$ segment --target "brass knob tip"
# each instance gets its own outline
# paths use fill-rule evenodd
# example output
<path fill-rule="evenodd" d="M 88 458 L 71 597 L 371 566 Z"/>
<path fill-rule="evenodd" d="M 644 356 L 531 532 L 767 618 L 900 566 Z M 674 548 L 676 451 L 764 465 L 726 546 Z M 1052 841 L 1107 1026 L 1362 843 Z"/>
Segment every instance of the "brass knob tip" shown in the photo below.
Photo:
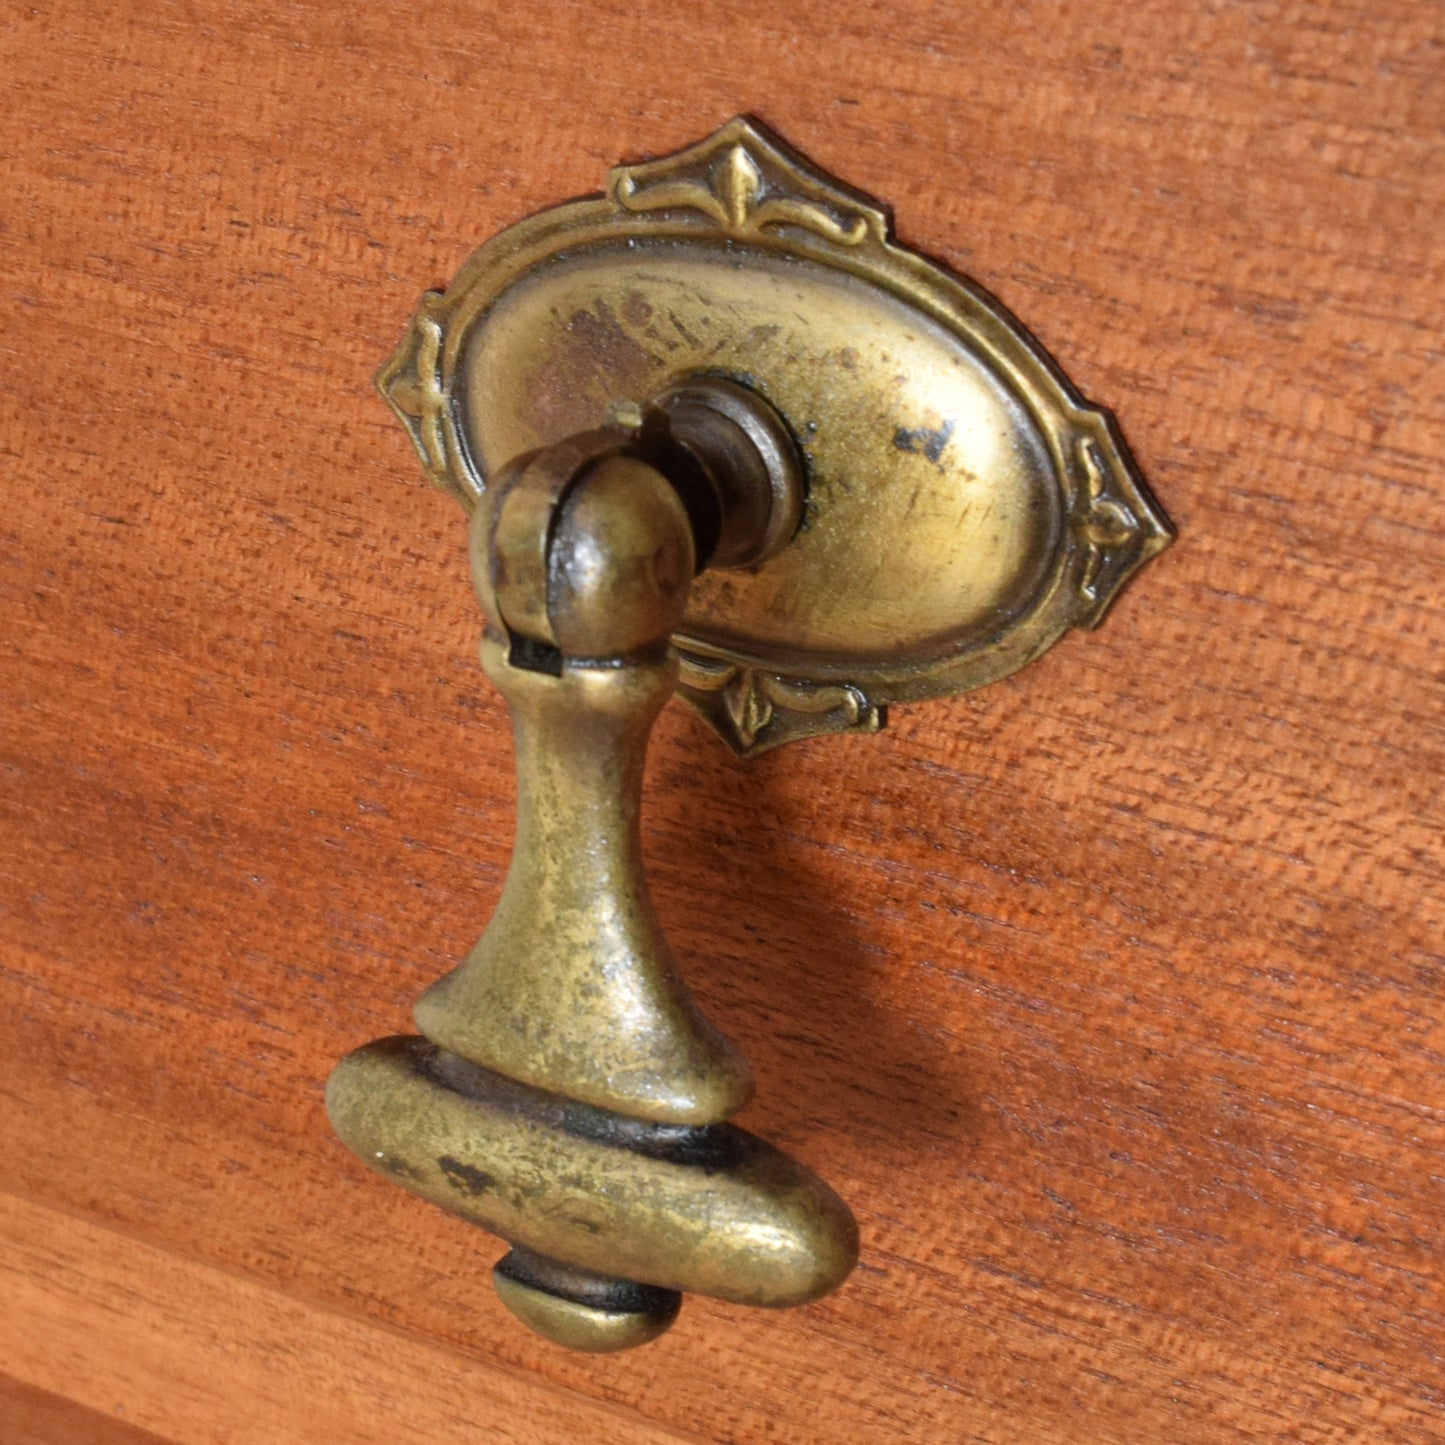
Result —
<path fill-rule="evenodd" d="M 611 1279 L 567 1266 L 518 1245 L 494 1267 L 493 1282 L 500 1301 L 530 1329 L 562 1347 L 594 1353 L 609 1353 L 644 1345 L 661 1336 L 678 1317 L 682 1296 L 676 1291 Z"/>

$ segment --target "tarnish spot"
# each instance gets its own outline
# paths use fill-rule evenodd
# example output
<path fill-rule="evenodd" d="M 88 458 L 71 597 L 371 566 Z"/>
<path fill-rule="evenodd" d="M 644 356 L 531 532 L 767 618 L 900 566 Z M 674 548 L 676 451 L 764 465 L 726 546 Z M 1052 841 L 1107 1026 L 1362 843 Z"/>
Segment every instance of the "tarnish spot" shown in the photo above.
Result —
<path fill-rule="evenodd" d="M 893 444 L 898 450 L 923 455 L 933 464 L 939 465 L 943 452 L 954 432 L 956 423 L 950 420 L 936 429 L 920 428 L 912 429 L 899 427 L 894 431 Z"/>
<path fill-rule="evenodd" d="M 438 1165 L 449 1181 L 456 1187 L 473 1197 L 478 1197 L 492 1188 L 496 1182 L 493 1176 L 480 1169 L 449 1156 L 443 1156 L 438 1159 Z"/>

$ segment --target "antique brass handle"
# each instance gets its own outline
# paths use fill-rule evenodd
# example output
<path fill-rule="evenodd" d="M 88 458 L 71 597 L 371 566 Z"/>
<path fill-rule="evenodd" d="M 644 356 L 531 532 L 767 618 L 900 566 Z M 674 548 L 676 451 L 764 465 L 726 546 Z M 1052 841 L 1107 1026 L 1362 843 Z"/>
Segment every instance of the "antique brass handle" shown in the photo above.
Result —
<path fill-rule="evenodd" d="M 750 122 L 736 121 L 678 157 L 614 171 L 610 195 L 535 216 L 483 248 L 444 294 L 425 297 L 411 333 L 378 379 L 434 477 L 471 511 L 471 570 L 486 619 L 482 664 L 507 701 L 515 729 L 520 812 L 512 864 L 493 919 L 472 955 L 417 1003 L 419 1035 L 382 1040 L 351 1053 L 332 1073 L 327 1104 L 337 1132 L 367 1164 L 511 1243 L 493 1277 L 502 1300 L 535 1330 L 573 1348 L 608 1351 L 646 1342 L 669 1327 L 685 1290 L 761 1307 L 805 1303 L 838 1286 L 857 1258 L 858 1230 L 845 1204 L 810 1171 L 728 1121 L 752 1091 L 748 1067 L 691 1002 L 653 912 L 642 868 L 638 826 L 645 745 L 660 708 L 678 687 L 744 756 L 810 734 L 881 727 L 885 705 L 974 687 L 1021 667 L 1071 626 L 1095 624 L 1124 580 L 1171 537 L 1105 414 L 1081 402 L 1031 340 L 976 289 L 891 242 L 883 213 L 815 171 Z"/>

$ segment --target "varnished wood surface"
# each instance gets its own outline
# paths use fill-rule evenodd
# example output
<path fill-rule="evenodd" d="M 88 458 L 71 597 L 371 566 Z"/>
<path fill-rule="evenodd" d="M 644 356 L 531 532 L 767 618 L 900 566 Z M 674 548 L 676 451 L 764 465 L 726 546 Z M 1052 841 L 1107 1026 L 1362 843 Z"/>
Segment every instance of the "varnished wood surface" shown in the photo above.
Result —
<path fill-rule="evenodd" d="M 1435 1440 L 1444 1432 L 1441 713 L 1441 7 L 1415 0 L 1294 4 L 858 4 L 245 5 L 12 6 L 0 13 L 0 358 L 0 670 L 0 1167 L 6 1371 L 179 1441 L 384 1439 L 386 1419 L 416 1420 L 417 1440 L 1028 1441 Z M 801 1312 L 768 1316 L 695 1301 L 663 1342 L 611 1361 L 567 1358 L 515 1328 L 485 1283 L 498 1246 L 362 1172 L 325 1130 L 320 1085 L 336 1056 L 407 1023 L 409 1000 L 480 933 L 507 861 L 512 803 L 507 725 L 478 668 L 460 514 L 432 492 L 369 384 L 417 298 L 502 224 L 600 183 L 608 163 L 676 148 L 744 109 L 895 210 L 902 236 L 971 273 L 1035 328 L 1088 396 L 1112 405 L 1182 538 L 1095 633 L 976 697 L 897 712 L 883 738 L 818 741 L 739 765 L 679 706 L 659 726 L 646 837 L 659 904 L 699 998 L 754 1059 L 761 1090 L 743 1120 L 819 1169 L 860 1215 L 864 1262 L 843 1292 Z"/>
<path fill-rule="evenodd" d="M 90 1410 L 68 1397 L 37 1389 L 0 1375 L 0 1437 L 9 1445 L 172 1445 L 160 1436 L 138 1429 L 101 1412 Z"/>
<path fill-rule="evenodd" d="M 425 1445 L 473 1439 L 504 1445 L 561 1445 L 610 1440 L 666 1445 L 694 1437 L 654 1426 L 634 1411 L 616 1408 L 484 1360 L 478 1360 L 306 1300 L 293 1290 L 273 1287 L 201 1264 L 195 1259 L 7 1195 L 0 1195 L 0 1276 L 7 1308 L 0 1320 L 0 1347 L 8 1367 L 24 1377 L 51 1380 L 76 1408 L 0 1389 L 0 1442 L 15 1445 L 22 1423 L 33 1422 L 37 1445 L 146 1445 L 137 1424 L 185 1445 L 268 1445 L 274 1441 L 335 1442 L 339 1445 Z"/>

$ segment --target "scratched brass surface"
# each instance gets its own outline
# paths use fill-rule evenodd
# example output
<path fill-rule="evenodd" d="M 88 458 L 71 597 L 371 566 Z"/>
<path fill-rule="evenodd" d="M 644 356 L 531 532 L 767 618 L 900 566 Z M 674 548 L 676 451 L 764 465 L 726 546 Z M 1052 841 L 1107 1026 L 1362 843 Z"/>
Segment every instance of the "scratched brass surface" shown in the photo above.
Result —
<path fill-rule="evenodd" d="M 463 965 L 430 988 L 416 1005 L 416 1024 L 427 1037 L 470 1060 L 531 1084 L 643 1119 L 686 1124 L 716 1123 L 741 1107 L 753 1091 L 750 1071 L 741 1057 L 698 1013 L 681 981 L 652 906 L 642 868 L 639 823 L 645 746 L 657 714 L 676 685 L 675 657 L 647 666 L 592 668 L 567 666 L 560 678 L 508 665 L 505 644 L 489 638 L 484 644 L 485 667 L 506 696 L 516 737 L 518 820 L 509 875 L 488 930 Z"/>
<path fill-rule="evenodd" d="M 509 289 L 477 324 L 463 362 L 463 415 L 488 472 L 514 456 L 591 425 L 615 395 L 644 397 L 700 372 L 755 378 L 804 442 L 811 482 L 805 526 L 793 543 L 763 568 L 709 572 L 693 592 L 683 624 L 690 639 L 830 677 L 895 668 L 899 657 L 944 658 L 1018 617 L 1039 589 L 1059 545 L 1065 502 L 1050 478 L 1047 442 L 1017 399 L 963 342 L 891 294 L 838 269 L 749 247 L 701 247 L 660 241 L 641 254 L 624 244 L 594 248 L 530 275 Z M 906 559 L 909 586 L 899 587 L 900 559 Z"/>
<path fill-rule="evenodd" d="M 637 1126 L 452 1061 L 437 1062 L 439 1051 L 419 1038 L 394 1038 L 367 1044 L 337 1065 L 328 1089 L 328 1109 L 339 1134 L 366 1164 L 465 1219 L 556 1261 L 602 1276 L 763 1307 L 800 1305 L 835 1288 L 851 1272 L 857 1253 L 857 1227 L 843 1202 L 810 1171 L 746 1131 L 725 1124 L 699 1131 Z"/>

